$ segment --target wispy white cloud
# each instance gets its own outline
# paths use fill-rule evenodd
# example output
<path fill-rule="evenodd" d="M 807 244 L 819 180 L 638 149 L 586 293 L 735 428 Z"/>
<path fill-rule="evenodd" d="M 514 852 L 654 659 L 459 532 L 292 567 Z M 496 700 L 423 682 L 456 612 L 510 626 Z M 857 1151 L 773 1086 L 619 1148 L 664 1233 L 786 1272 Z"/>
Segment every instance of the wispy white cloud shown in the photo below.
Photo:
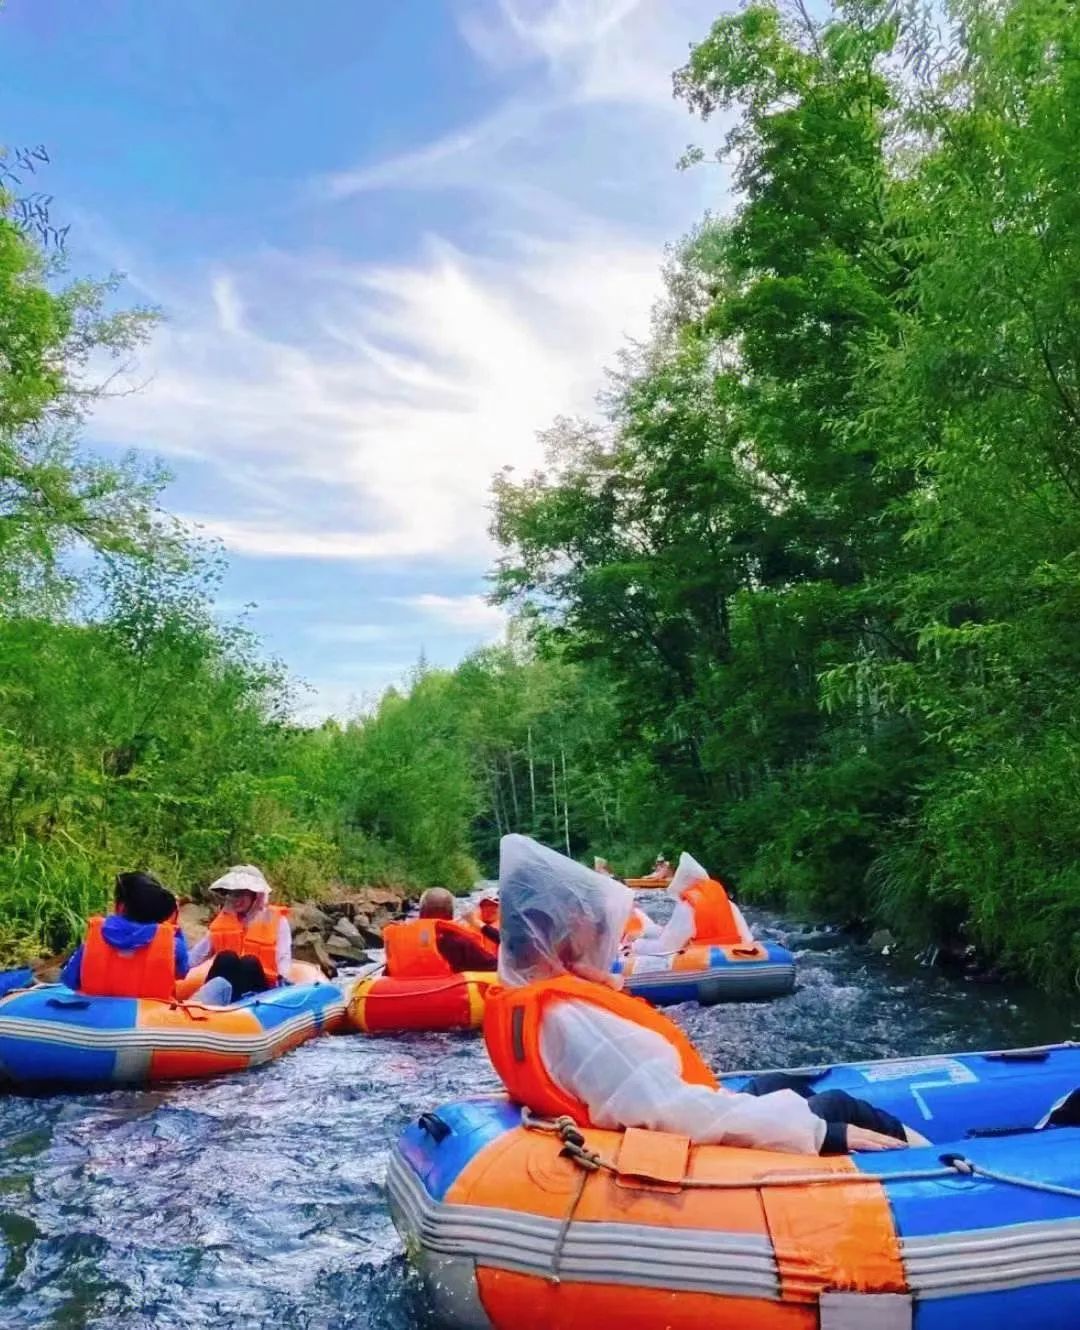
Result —
<path fill-rule="evenodd" d="M 101 405 L 95 431 L 112 442 L 205 459 L 217 478 L 205 490 L 204 509 L 186 515 L 233 550 L 254 556 L 389 562 L 438 556 L 453 566 L 482 566 L 489 553 L 487 504 L 491 476 L 504 464 L 530 468 L 541 460 L 536 435 L 557 412 L 590 410 L 603 364 L 627 335 L 643 332 L 658 285 L 656 249 L 614 229 L 585 229 L 568 239 L 502 238 L 501 254 L 478 257 L 431 239 L 413 264 L 387 266 L 296 256 L 264 256 L 241 269 L 218 270 L 201 301 L 188 292 L 148 355 L 150 382 L 141 394 Z M 284 286 L 290 303 L 287 327 L 258 326 L 250 310 L 271 307 Z"/>
<path fill-rule="evenodd" d="M 690 24 L 703 25 L 716 16 L 717 4 L 700 0 L 541 0 L 498 0 L 493 10 L 488 0 L 477 0 L 460 11 L 460 30 L 478 56 L 497 68 L 508 69 L 538 60 L 545 64 L 549 80 L 574 100 L 653 104 L 671 100 L 671 70 L 685 54 L 685 41 L 678 43 Z"/>
<path fill-rule="evenodd" d="M 482 183 L 460 168 L 463 162 L 495 159 L 530 136 L 559 103 L 547 96 L 534 100 L 512 100 L 500 106 L 493 112 L 446 135 L 397 156 L 374 163 L 330 173 L 315 180 L 312 187 L 314 195 L 337 200 L 368 191 L 387 188 L 426 189 L 482 184 L 489 189 L 500 187 L 497 177 Z"/>
<path fill-rule="evenodd" d="M 506 629 L 507 617 L 504 608 L 488 603 L 482 595 L 474 594 L 451 596 L 434 593 L 425 593 L 414 597 L 401 598 L 400 603 L 410 605 L 432 620 L 462 631 L 481 632 L 492 638 L 500 638 Z"/>
<path fill-rule="evenodd" d="M 458 9 L 459 28 L 474 53 L 502 73 L 519 75 L 517 90 L 487 114 L 397 156 L 337 171 L 315 182 L 318 193 L 338 199 L 377 189 L 465 189 L 502 197 L 527 195 L 541 177 L 553 134 L 565 139 L 565 158 L 589 157 L 589 141 L 595 129 L 580 121 L 592 108 L 613 107 L 625 119 L 621 131 L 634 145 L 639 170 L 646 154 L 656 153 L 655 164 L 670 166 L 690 135 L 684 110 L 672 105 L 672 71 L 686 60 L 691 41 L 704 37 L 719 11 L 737 7 L 729 0 L 577 0 L 464 0 Z M 575 112 L 580 122 L 569 131 L 564 119 Z"/>

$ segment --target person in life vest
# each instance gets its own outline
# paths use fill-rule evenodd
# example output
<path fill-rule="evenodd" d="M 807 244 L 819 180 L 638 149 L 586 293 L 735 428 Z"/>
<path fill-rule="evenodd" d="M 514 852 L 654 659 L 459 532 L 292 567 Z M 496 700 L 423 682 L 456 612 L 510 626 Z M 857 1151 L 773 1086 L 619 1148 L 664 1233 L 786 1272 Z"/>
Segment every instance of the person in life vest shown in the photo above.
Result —
<path fill-rule="evenodd" d="M 510 835 L 501 842 L 500 893 L 502 924 L 498 986 L 488 991 L 483 1032 L 491 1060 L 512 1099 L 544 1117 L 569 1116 L 580 1125 L 613 1129 L 641 1127 L 688 1136 L 694 1143 L 717 1143 L 801 1153 L 899 1148 L 916 1137 L 895 1118 L 841 1092 L 806 1098 L 790 1087 L 760 1094 L 727 1092 L 681 1030 L 662 1012 L 620 991 L 611 969 L 632 905 L 632 894 L 621 884 L 597 874 L 522 835 Z"/>
<path fill-rule="evenodd" d="M 494 971 L 496 967 L 499 933 L 491 928 L 494 938 L 454 918 L 454 896 L 445 888 L 429 888 L 420 898 L 418 918 L 387 924 L 382 931 L 386 957 L 386 974 L 392 978 L 424 978 L 447 977 L 467 971 Z"/>
<path fill-rule="evenodd" d="M 642 909 L 635 907 L 632 911 L 624 933 L 623 943 L 629 943 L 641 938 L 659 937 L 661 929 Z M 607 860 L 599 857 L 594 857 L 594 871 L 606 877 L 615 877 Z"/>
<path fill-rule="evenodd" d="M 676 902 L 670 919 L 657 936 L 644 938 L 635 942 L 633 950 L 640 955 L 666 955 L 678 953 L 690 945 L 734 945 L 754 941 L 751 932 L 742 914 L 720 882 L 710 878 L 704 868 L 688 854 L 682 853 L 678 867 L 665 892 Z"/>
<path fill-rule="evenodd" d="M 175 980 L 186 976 L 190 962 L 185 939 L 177 924 L 177 904 L 174 896 L 153 875 L 143 872 L 128 872 L 117 875 L 114 890 L 114 913 L 90 918 L 86 939 L 76 949 L 61 971 L 61 982 L 72 988 L 96 996 L 116 996 L 172 1000 Z"/>
<path fill-rule="evenodd" d="M 499 923 L 499 907 L 497 893 L 488 889 L 480 898 L 476 906 L 465 918 L 465 922 L 481 933 L 497 947 L 499 939 L 498 933 Z"/>
<path fill-rule="evenodd" d="M 271 888 L 261 870 L 251 865 L 239 865 L 231 868 L 210 887 L 210 895 L 220 903 L 221 908 L 210 924 L 206 935 L 191 950 L 191 964 L 196 965 L 212 956 L 213 960 L 205 983 L 192 1000 L 213 1005 L 223 1005 L 286 983 L 292 963 L 291 932 L 285 908 L 271 905 L 269 899 Z"/>
<path fill-rule="evenodd" d="M 636 906 L 631 912 L 626 927 L 623 940 L 624 944 L 629 944 L 643 938 L 658 938 L 662 932 L 662 928 L 641 909 Z"/>
<path fill-rule="evenodd" d="M 671 864 L 661 852 L 656 858 L 650 876 L 656 880 L 665 881 L 670 881 L 673 876 L 673 870 Z"/>

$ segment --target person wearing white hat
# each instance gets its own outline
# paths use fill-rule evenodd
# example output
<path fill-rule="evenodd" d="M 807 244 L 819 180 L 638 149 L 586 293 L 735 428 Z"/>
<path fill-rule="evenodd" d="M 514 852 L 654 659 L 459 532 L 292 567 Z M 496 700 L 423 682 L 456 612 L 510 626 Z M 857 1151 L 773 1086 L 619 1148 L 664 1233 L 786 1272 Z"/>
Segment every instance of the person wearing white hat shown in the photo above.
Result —
<path fill-rule="evenodd" d="M 210 886 L 210 895 L 220 903 L 221 908 L 210 924 L 206 936 L 194 945 L 190 957 L 192 968 L 213 956 L 206 983 L 196 998 L 208 1002 L 227 1002 L 286 983 L 292 962 L 291 935 L 286 908 L 269 904 L 271 888 L 262 871 L 253 865 L 239 865 L 231 868 Z"/>

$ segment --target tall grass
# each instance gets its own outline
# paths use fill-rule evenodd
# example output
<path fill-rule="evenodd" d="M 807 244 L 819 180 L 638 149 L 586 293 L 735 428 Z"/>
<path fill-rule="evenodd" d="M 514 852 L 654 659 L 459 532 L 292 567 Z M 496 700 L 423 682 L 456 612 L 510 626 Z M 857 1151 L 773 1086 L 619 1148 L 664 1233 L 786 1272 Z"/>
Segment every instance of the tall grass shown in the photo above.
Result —
<path fill-rule="evenodd" d="M 111 900 L 113 874 L 110 864 L 65 836 L 43 844 L 29 839 L 0 850 L 0 953 L 6 961 L 24 961 L 41 954 L 58 952 L 82 936 L 89 915 L 103 911 Z"/>

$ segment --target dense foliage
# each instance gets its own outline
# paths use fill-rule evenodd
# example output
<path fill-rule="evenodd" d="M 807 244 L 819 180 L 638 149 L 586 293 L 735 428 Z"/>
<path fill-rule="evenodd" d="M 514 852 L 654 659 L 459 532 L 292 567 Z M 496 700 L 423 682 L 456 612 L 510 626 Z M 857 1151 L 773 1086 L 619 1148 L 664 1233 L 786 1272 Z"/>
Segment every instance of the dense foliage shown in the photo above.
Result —
<path fill-rule="evenodd" d="M 1074 166 L 1080 131 L 1080 28 L 1068 0 L 954 0 L 946 7 L 838 0 L 824 21 L 784 0 L 721 17 L 675 77 L 676 91 L 696 114 L 726 126 L 717 156 L 734 189 L 731 208 L 703 222 L 671 255 L 651 337 L 622 354 L 597 421 L 556 420 L 544 473 L 495 481 L 496 595 L 518 611 L 508 645 L 479 652 L 451 672 L 423 668 L 368 715 L 307 730 L 291 721 L 291 683 L 250 637 L 213 613 L 215 554 L 193 546 L 157 507 L 165 477 L 130 460 L 104 463 L 78 447 L 78 423 L 101 389 L 89 369 L 132 350 L 153 324 L 152 311 L 115 312 L 111 285 L 64 281 L 58 234 L 39 205 L 18 197 L 21 157 L 5 167 L 0 233 L 0 943 L 9 954 L 64 943 L 120 866 L 155 866 L 183 890 L 196 890 L 228 861 L 257 859 L 288 895 L 317 892 L 334 879 L 465 886 L 492 863 L 499 834 L 514 828 L 631 872 L 687 846 L 750 893 L 843 919 L 883 920 L 915 942 L 975 942 L 1012 970 L 1065 986 L 1080 968 L 1080 702 L 1075 679 L 1080 650 L 1080 200 Z"/>
<path fill-rule="evenodd" d="M 504 599 L 529 605 L 563 655 L 610 671 L 623 742 L 652 774 L 641 824 L 656 826 L 668 844 L 694 843 L 751 891 L 835 915 L 881 918 L 917 940 L 968 934 L 1014 969 L 1068 984 L 1080 965 L 1080 832 L 1078 828 L 1080 596 L 1080 202 L 1074 164 L 1080 124 L 1080 24 L 1062 0 L 955 0 L 942 34 L 932 14 L 854 0 L 822 22 L 760 2 L 719 20 L 676 77 L 676 91 L 704 118 L 723 113 L 729 128 L 718 155 L 732 173 L 737 205 L 723 221 L 708 219 L 675 255 L 652 340 L 629 357 L 611 392 L 605 427 L 560 421 L 551 434 L 551 467 L 521 484 L 506 476 L 497 485 L 496 531 L 505 549 L 497 580 Z"/>

